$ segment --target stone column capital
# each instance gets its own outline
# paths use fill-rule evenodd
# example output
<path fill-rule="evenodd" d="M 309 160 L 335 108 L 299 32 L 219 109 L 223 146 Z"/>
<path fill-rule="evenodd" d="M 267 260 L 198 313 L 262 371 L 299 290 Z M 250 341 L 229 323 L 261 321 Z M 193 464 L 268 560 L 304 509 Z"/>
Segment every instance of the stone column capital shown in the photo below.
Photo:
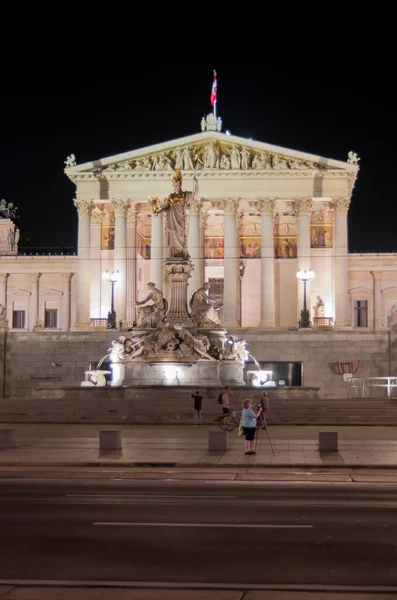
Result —
<path fill-rule="evenodd" d="M 74 204 L 78 212 L 78 216 L 80 217 L 87 216 L 91 216 L 91 212 L 93 207 L 93 201 L 91 200 L 82 200 L 74 199 Z"/>
<path fill-rule="evenodd" d="M 9 277 L 9 274 L 7 273 L 0 273 L 0 281 L 1 283 L 5 283 L 6 282 L 8 277 Z"/>
<path fill-rule="evenodd" d="M 136 225 L 138 220 L 138 212 L 137 205 L 134 203 L 130 203 L 127 212 L 127 224 L 134 225 Z"/>
<path fill-rule="evenodd" d="M 190 204 L 189 210 L 191 215 L 199 215 L 204 199 L 202 198 L 193 198 Z"/>
<path fill-rule="evenodd" d="M 263 198 L 259 198 L 258 201 L 258 208 L 261 214 L 264 215 L 272 215 L 273 217 L 274 206 L 275 208 L 276 199 L 274 198 L 269 197 L 265 197 Z"/>
<path fill-rule="evenodd" d="M 382 273 L 380 272 L 371 271 L 371 273 L 374 279 L 375 280 L 379 281 L 381 279 Z"/>
<path fill-rule="evenodd" d="M 40 278 L 42 274 L 40 273 L 30 273 L 31 282 L 34 283 L 38 283 Z"/>
<path fill-rule="evenodd" d="M 111 201 L 114 208 L 116 217 L 119 216 L 126 217 L 129 206 L 129 200 L 127 199 L 116 199 Z"/>
<path fill-rule="evenodd" d="M 104 217 L 104 216 L 103 212 L 98 209 L 94 208 L 91 213 L 91 224 L 94 225 L 101 225 L 103 221 Z"/>
<path fill-rule="evenodd" d="M 72 276 L 73 278 L 73 273 L 62 273 L 62 279 L 64 283 L 70 283 L 71 281 Z"/>
<path fill-rule="evenodd" d="M 337 198 L 333 198 L 332 203 L 333 209 L 334 207 L 335 212 L 345 214 L 347 214 L 349 208 L 350 202 L 350 198 L 348 197 L 341 197 Z"/>
<path fill-rule="evenodd" d="M 223 199 L 224 209 L 224 213 L 229 215 L 233 215 L 236 216 L 238 210 L 239 204 L 239 198 L 225 198 Z"/>
<path fill-rule="evenodd" d="M 312 199 L 311 197 L 307 197 L 305 198 L 295 198 L 293 203 L 294 205 L 295 211 L 296 211 L 298 215 L 310 215 L 312 208 Z"/>

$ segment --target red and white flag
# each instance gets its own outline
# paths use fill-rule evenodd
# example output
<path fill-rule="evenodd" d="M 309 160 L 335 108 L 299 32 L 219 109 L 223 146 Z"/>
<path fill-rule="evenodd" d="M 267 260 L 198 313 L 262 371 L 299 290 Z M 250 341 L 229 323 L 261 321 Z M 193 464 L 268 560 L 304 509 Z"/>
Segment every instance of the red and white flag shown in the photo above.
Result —
<path fill-rule="evenodd" d="M 217 101 L 217 75 L 215 69 L 213 72 L 214 75 L 212 87 L 210 99 L 212 107 L 213 106 L 214 106 Z"/>

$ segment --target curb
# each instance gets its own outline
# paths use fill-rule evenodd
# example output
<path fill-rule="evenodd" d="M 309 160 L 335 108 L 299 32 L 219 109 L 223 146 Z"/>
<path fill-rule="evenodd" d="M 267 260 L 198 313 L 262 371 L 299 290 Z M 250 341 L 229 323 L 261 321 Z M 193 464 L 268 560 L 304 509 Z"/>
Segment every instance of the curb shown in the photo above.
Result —
<path fill-rule="evenodd" d="M 207 462 L 191 463 L 178 463 L 151 461 L 128 461 L 118 462 L 107 460 L 100 460 L 94 462 L 90 461 L 72 462 L 65 461 L 61 462 L 56 462 L 0 461 L 0 468 L 5 467 L 26 467 L 31 468 L 38 467 L 42 467 L 63 468 L 61 467 L 85 468 L 89 467 L 96 468 L 110 467 L 115 468 L 141 467 L 152 468 L 199 468 L 230 469 L 253 468 L 283 469 L 320 470 L 344 469 L 348 470 L 352 469 L 363 470 L 368 469 L 391 470 L 397 470 L 397 464 L 381 464 L 377 463 L 359 464 L 344 464 L 336 463 L 326 464 L 296 463 L 292 464 L 278 463 L 250 463 L 241 464 L 229 463 L 223 464 Z"/>

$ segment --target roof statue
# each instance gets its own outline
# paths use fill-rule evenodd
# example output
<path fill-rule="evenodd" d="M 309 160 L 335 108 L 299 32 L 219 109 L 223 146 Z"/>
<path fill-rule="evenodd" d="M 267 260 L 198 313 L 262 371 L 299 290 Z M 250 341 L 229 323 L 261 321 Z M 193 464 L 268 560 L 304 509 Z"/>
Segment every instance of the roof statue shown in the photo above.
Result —
<path fill-rule="evenodd" d="M 216 131 L 220 132 L 222 128 L 222 120 L 220 117 L 216 118 L 214 114 L 210 113 L 205 116 L 201 119 L 201 130 L 202 132 L 207 131 Z"/>
<path fill-rule="evenodd" d="M 355 165 L 358 165 L 360 159 L 357 154 L 353 151 L 348 152 L 348 156 L 347 163 Z"/>
<path fill-rule="evenodd" d="M 70 154 L 66 159 L 64 162 L 65 166 L 65 168 L 75 167 L 76 165 L 76 158 L 74 154 Z"/>
<path fill-rule="evenodd" d="M 1 218 L 8 219 L 14 219 L 17 217 L 17 213 L 18 209 L 13 203 L 7 203 L 6 199 L 1 199 L 0 202 L 0 220 Z"/>

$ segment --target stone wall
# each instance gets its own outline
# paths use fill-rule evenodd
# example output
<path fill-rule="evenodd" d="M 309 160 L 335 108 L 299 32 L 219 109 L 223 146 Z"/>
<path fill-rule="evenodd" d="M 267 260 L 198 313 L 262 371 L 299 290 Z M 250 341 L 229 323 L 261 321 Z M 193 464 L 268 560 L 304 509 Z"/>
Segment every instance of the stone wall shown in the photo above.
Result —
<path fill-rule="evenodd" d="M 395 331 L 374 333 L 353 331 L 349 332 L 307 330 L 279 331 L 270 332 L 247 329 L 234 331 L 238 335 L 247 340 L 249 350 L 257 360 L 276 361 L 303 361 L 303 386 L 320 387 L 319 397 L 332 398 L 344 398 L 346 394 L 345 386 L 336 369 L 336 360 L 360 360 L 358 376 L 397 375 L 397 337 Z M 89 368 L 89 363 L 101 359 L 107 352 L 115 333 L 110 331 L 105 332 L 69 333 L 7 333 L 5 356 L 1 355 L 4 342 L 4 333 L 0 331 L 0 385 L 6 397 L 22 397 L 30 395 L 35 387 L 56 387 L 78 385 L 84 380 L 84 371 Z M 3 366 L 5 375 L 4 387 L 2 380 Z"/>

